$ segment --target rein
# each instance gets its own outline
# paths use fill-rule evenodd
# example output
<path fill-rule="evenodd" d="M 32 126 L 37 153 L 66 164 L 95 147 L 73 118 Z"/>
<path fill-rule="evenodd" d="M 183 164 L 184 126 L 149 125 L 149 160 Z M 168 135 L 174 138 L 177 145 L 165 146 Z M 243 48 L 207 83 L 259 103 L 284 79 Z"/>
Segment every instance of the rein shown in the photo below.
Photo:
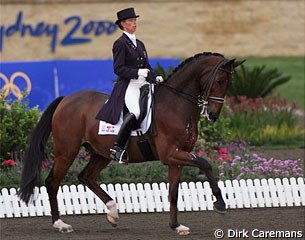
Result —
<path fill-rule="evenodd" d="M 200 108 L 202 108 L 202 112 L 201 113 L 209 119 L 208 116 L 207 110 L 207 106 L 209 102 L 210 101 L 222 104 L 226 101 L 225 100 L 224 98 L 209 96 L 210 94 L 211 89 L 213 85 L 216 74 L 219 70 L 225 71 L 226 72 L 232 74 L 232 72 L 221 67 L 228 61 L 226 60 L 222 60 L 213 68 L 204 82 L 206 83 L 204 86 L 202 93 L 197 96 L 194 96 L 194 95 L 175 88 L 165 83 L 163 83 L 159 84 L 169 89 L 175 93 L 182 96 L 185 99 L 194 104 Z M 206 96 L 202 96 L 204 92 L 206 92 Z"/>
<path fill-rule="evenodd" d="M 169 89 L 175 93 L 179 95 L 181 95 L 185 97 L 183 98 L 194 104 L 198 106 L 198 107 L 202 107 L 204 105 L 204 101 L 199 94 L 197 97 L 189 93 L 187 93 L 181 90 L 175 89 L 177 88 L 172 87 L 169 85 L 164 83 L 160 83 L 160 85 L 161 85 L 168 88 Z"/>

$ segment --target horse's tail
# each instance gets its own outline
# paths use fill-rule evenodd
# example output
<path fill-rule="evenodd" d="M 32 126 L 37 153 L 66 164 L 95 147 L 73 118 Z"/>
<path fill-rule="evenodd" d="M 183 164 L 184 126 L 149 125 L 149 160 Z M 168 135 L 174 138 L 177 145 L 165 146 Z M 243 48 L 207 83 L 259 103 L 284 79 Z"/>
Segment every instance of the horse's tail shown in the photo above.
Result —
<path fill-rule="evenodd" d="M 34 188 L 40 177 L 41 163 L 43 159 L 45 159 L 46 155 L 44 151 L 50 134 L 52 129 L 52 118 L 55 111 L 57 107 L 64 97 L 58 97 L 49 105 L 42 115 L 37 125 L 33 131 L 31 137 L 28 149 L 26 151 L 23 160 L 23 167 L 21 179 L 20 186 L 18 193 L 19 198 L 25 202 L 25 203 L 29 203 L 31 199 L 34 192 Z"/>

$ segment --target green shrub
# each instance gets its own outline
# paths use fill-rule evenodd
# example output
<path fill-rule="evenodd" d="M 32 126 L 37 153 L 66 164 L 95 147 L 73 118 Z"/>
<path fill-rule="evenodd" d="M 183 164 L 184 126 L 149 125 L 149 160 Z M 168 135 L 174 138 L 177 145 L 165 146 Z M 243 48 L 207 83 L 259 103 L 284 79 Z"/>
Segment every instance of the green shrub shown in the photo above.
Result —
<path fill-rule="evenodd" d="M 198 156 L 209 159 L 216 177 L 222 180 L 232 179 L 253 178 L 280 177 L 293 177 L 304 176 L 304 162 L 300 159 L 289 159 L 284 160 L 264 158 L 256 154 L 250 154 L 249 147 L 247 143 L 243 141 L 234 141 L 226 143 L 217 142 L 212 145 L 198 145 L 195 152 Z M 102 171 L 97 180 L 100 184 L 131 183 L 159 183 L 168 181 L 168 171 L 166 166 L 158 162 L 148 162 L 136 164 L 122 165 L 113 162 L 106 168 Z M 21 166 L 20 161 L 13 165 L 5 164 L 0 164 L 0 187 L 18 187 L 20 179 Z M 61 185 L 79 184 L 78 175 L 84 168 L 88 161 L 88 156 L 82 151 L 75 161 L 62 182 Z M 206 180 L 198 175 L 199 169 L 193 167 L 184 167 L 180 181 L 193 182 Z M 41 181 L 41 185 L 44 185 L 44 180 L 47 176 L 50 170 L 51 164 L 43 164 Z"/>
<path fill-rule="evenodd" d="M 259 143 L 261 145 L 289 145 L 297 145 L 301 142 L 304 141 L 305 130 L 303 129 L 299 126 L 294 126 L 290 127 L 285 123 L 278 126 L 275 126 L 267 125 L 262 128 L 258 130 L 253 132 L 253 142 Z"/>
<path fill-rule="evenodd" d="M 205 117 L 201 115 L 199 123 L 199 137 L 198 135 L 199 140 L 206 142 L 213 142 L 220 141 L 224 139 L 228 139 L 231 134 L 231 131 L 229 127 L 230 123 L 230 119 L 225 117 L 221 112 L 216 122 L 212 122 L 208 121 Z M 229 107 L 225 105 L 224 109 Z"/>
<path fill-rule="evenodd" d="M 161 76 L 165 79 L 173 72 L 174 68 L 172 67 L 171 67 L 167 70 L 166 70 L 158 63 L 157 62 L 157 66 L 154 70 L 157 75 Z"/>
<path fill-rule="evenodd" d="M 116 183 L 133 183 L 146 182 L 150 183 L 159 182 L 167 182 L 167 167 L 158 161 L 159 162 L 148 162 L 136 164 L 131 164 L 127 166 L 123 166 L 116 163 L 112 164 L 102 171 L 98 180 L 99 182 L 107 184 L 115 182 Z"/>
<path fill-rule="evenodd" d="M 20 182 L 21 169 L 20 164 L 17 163 L 16 165 L 12 166 L 8 166 L 2 163 L 0 165 L 0 187 L 6 187 L 8 188 L 13 187 L 17 187 L 19 182 Z"/>
<path fill-rule="evenodd" d="M 228 96 L 246 96 L 250 98 L 262 97 L 266 97 L 266 96 L 271 94 L 275 88 L 287 82 L 292 77 L 288 76 L 284 76 L 276 69 L 278 68 L 266 69 L 266 65 L 260 66 L 255 66 L 251 69 L 243 65 L 241 65 L 234 73 L 233 82 L 232 86 L 228 89 Z"/>
<path fill-rule="evenodd" d="M 304 129 L 299 126 L 297 117 L 294 113 L 297 108 L 297 104 L 288 104 L 287 101 L 279 96 L 273 96 L 265 98 L 257 98 L 253 99 L 245 97 L 236 97 L 228 98 L 227 102 L 230 111 L 226 111 L 224 114 L 230 122 L 228 126 L 232 132 L 226 140 L 241 139 L 251 143 L 253 145 L 287 145 L 296 144 L 304 145 Z"/>
<path fill-rule="evenodd" d="M 36 124 L 40 116 L 40 111 L 36 108 L 29 109 L 28 104 L 17 100 L 10 102 L 11 109 L 10 110 L 7 108 L 5 100 L 2 98 L 0 98 L 0 126 L 1 124 L 0 133 L 1 146 L 0 149 L 0 161 L 10 157 L 10 153 L 16 151 L 24 150 L 27 144 L 29 135 Z"/>

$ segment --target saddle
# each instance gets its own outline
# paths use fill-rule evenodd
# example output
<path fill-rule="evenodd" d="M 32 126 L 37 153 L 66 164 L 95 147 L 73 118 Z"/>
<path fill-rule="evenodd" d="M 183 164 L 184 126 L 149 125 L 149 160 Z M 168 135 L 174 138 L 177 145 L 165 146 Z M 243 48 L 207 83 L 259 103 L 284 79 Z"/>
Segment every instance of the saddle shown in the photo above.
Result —
<path fill-rule="evenodd" d="M 152 118 L 152 96 L 153 90 L 151 90 L 151 86 L 148 84 L 141 86 L 140 91 L 139 103 L 140 109 L 140 115 L 137 122 L 133 128 L 133 130 L 139 130 L 139 129 L 144 133 L 146 133 L 150 127 L 151 122 Z M 126 106 L 124 106 L 118 123 L 114 124 L 114 125 L 110 123 L 104 121 L 100 121 L 98 134 L 101 135 L 116 135 L 118 132 L 123 121 L 124 116 L 128 113 L 128 110 Z M 132 131 L 131 135 L 134 136 L 139 135 L 135 132 L 137 131 Z"/>
<path fill-rule="evenodd" d="M 141 123 L 144 119 L 147 114 L 148 110 L 148 100 L 150 89 L 150 88 L 149 84 L 144 84 L 140 89 L 140 96 L 139 101 L 140 111 L 140 115 L 138 121 L 138 126 L 136 127 L 139 127 Z"/>
<path fill-rule="evenodd" d="M 137 122 L 133 128 L 133 131 L 131 132 L 131 136 L 137 136 L 138 138 L 137 143 L 142 154 L 145 157 L 146 161 L 151 161 L 156 159 L 152 151 L 149 141 L 145 137 L 142 133 L 146 133 L 150 129 L 152 117 L 152 96 L 150 95 L 150 91 L 153 95 L 153 89 L 151 92 L 151 84 L 144 84 L 140 89 L 139 105 L 140 107 L 140 115 Z M 99 129 L 99 135 L 116 135 L 118 132 L 123 121 L 124 116 L 128 113 L 128 109 L 125 105 L 121 114 L 120 121 L 115 125 L 110 124 L 100 120 Z"/>
<path fill-rule="evenodd" d="M 134 130 L 136 130 L 138 138 L 137 143 L 140 150 L 143 156 L 145 157 L 146 161 L 152 161 L 156 159 L 156 158 L 153 153 L 149 142 L 148 141 L 144 136 L 140 128 L 140 126 L 142 122 L 145 118 L 148 112 L 148 103 L 150 88 L 149 84 L 144 84 L 140 89 L 139 105 L 140 107 L 140 115 L 138 119 L 138 121 L 135 127 L 134 126 Z M 124 110 L 128 112 L 128 110 L 125 105 Z"/>

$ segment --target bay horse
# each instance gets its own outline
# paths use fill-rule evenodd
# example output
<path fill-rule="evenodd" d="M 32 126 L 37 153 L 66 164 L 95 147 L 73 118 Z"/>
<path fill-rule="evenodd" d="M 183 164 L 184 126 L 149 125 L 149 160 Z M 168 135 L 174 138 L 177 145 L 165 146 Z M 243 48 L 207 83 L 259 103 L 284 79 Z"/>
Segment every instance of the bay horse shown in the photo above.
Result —
<path fill-rule="evenodd" d="M 218 117 L 224 102 L 226 91 L 231 84 L 233 70 L 243 61 L 229 60 L 219 53 L 201 53 L 187 59 L 179 65 L 167 79 L 156 87 L 154 95 L 154 104 L 152 125 L 155 133 L 148 132 L 144 135 L 149 141 L 155 156 L 164 164 L 168 166 L 169 195 L 170 209 L 169 226 L 181 235 L 189 234 L 190 229 L 178 222 L 177 213 L 178 188 L 183 166 L 190 166 L 197 167 L 204 172 L 210 184 L 213 194 L 216 198 L 214 209 L 219 213 L 225 213 L 226 207 L 220 189 L 213 174 L 211 166 L 206 159 L 191 153 L 197 139 L 199 118 L 202 112 L 210 121 L 215 121 Z M 108 135 L 104 136 L 98 135 L 99 122 L 95 117 L 102 105 L 110 96 L 97 91 L 85 90 L 63 97 L 59 97 L 52 102 L 43 113 L 37 125 L 33 131 L 28 149 L 23 160 L 23 168 L 18 196 L 27 204 L 33 199 L 34 189 L 40 174 L 41 162 L 45 157 L 44 149 L 52 131 L 54 155 L 54 162 L 51 170 L 45 181 L 50 203 L 53 227 L 64 233 L 73 231 L 72 226 L 62 221 L 58 212 L 57 193 L 61 182 L 77 155 L 82 145 L 86 144 L 90 150 L 90 158 L 87 165 L 78 177 L 80 181 L 95 193 L 108 208 L 107 219 L 113 226 L 117 225 L 119 219 L 116 203 L 98 184 L 96 180 L 101 170 L 105 168 L 110 162 L 110 149 L 114 143 L 115 136 Z M 145 162 L 145 159 L 137 145 L 137 137 L 131 137 L 128 148 L 129 158 L 129 163 Z"/>

